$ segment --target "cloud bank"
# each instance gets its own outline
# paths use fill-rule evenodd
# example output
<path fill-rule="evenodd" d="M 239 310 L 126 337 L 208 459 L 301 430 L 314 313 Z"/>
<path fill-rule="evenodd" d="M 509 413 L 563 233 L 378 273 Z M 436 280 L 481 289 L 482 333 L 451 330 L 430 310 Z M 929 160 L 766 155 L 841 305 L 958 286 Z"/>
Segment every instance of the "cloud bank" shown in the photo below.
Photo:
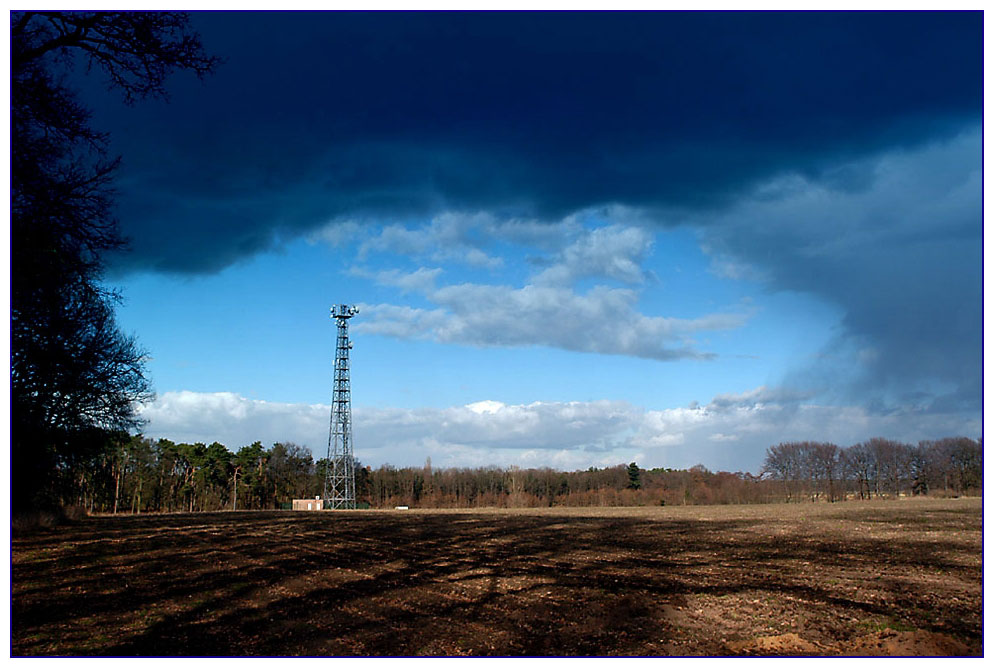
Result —
<path fill-rule="evenodd" d="M 875 414 L 857 406 L 821 406 L 779 391 L 762 387 L 739 395 L 718 395 L 709 404 L 654 410 L 617 401 L 550 402 L 510 405 L 488 399 L 449 408 L 354 408 L 354 446 L 357 458 L 366 464 L 421 465 L 428 456 L 436 466 L 548 466 L 568 470 L 638 461 L 641 466 L 689 467 L 700 462 L 711 469 L 759 471 L 766 447 L 787 440 L 829 440 L 845 446 L 877 435 L 912 442 L 956 434 L 979 435 L 980 420 L 963 423 L 958 416 L 933 413 Z M 278 441 L 291 441 L 310 447 L 317 458 L 326 455 L 329 405 L 278 404 L 250 399 L 231 393 L 200 393 L 169 392 L 143 408 L 142 415 L 149 421 L 145 435 L 189 442 L 222 442 L 232 450 L 260 439 L 266 446 Z"/>

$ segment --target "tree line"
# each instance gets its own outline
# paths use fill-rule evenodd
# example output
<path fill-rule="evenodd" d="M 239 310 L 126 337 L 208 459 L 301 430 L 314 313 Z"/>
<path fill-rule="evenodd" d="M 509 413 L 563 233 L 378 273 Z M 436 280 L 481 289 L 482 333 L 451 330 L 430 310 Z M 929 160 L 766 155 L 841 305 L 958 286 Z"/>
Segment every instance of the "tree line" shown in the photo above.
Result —
<path fill-rule="evenodd" d="M 568 472 L 547 468 L 522 469 L 517 467 L 433 468 L 429 458 L 422 467 L 356 466 L 356 497 L 360 507 L 391 508 L 400 505 L 433 508 L 688 505 L 847 500 L 916 495 L 969 495 L 982 493 L 982 440 L 950 438 L 910 445 L 876 438 L 845 448 L 826 443 L 806 442 L 783 443 L 768 448 L 761 473 L 711 471 L 700 465 L 687 469 L 641 468 L 636 463 Z M 107 435 L 108 441 L 61 470 L 58 485 L 61 503 L 95 513 L 187 512 L 289 508 L 293 499 L 321 497 L 328 460 L 315 460 L 309 448 L 292 443 L 276 443 L 267 449 L 258 441 L 233 451 L 220 443 L 179 443 L 118 432 Z"/>
<path fill-rule="evenodd" d="M 981 440 L 959 437 L 925 441 L 912 445 L 877 437 L 848 447 L 840 447 L 832 443 L 810 442 L 782 443 L 767 449 L 762 475 L 779 483 L 781 496 L 788 501 L 822 498 L 831 501 L 853 498 L 865 499 L 885 496 L 892 497 L 931 494 L 981 494 L 983 482 L 983 444 Z"/>
<path fill-rule="evenodd" d="M 278 508 L 294 499 L 321 494 L 324 470 L 317 467 L 309 450 L 292 443 L 277 443 L 267 449 L 258 441 L 232 452 L 221 443 L 176 443 L 167 439 L 153 439 L 118 433 L 110 434 L 108 444 L 63 470 L 58 483 L 61 501 L 64 506 L 82 507 L 88 512 L 189 512 Z"/>

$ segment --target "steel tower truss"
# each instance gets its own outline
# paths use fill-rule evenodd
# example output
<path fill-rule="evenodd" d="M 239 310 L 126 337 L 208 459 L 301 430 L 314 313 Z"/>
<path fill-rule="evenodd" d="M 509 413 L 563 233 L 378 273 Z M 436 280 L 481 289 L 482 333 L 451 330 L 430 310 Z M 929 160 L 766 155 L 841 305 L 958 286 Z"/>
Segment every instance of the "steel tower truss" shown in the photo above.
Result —
<path fill-rule="evenodd" d="M 324 507 L 332 509 L 356 509 L 355 486 L 355 471 L 352 438 L 349 350 L 353 347 L 348 336 L 348 320 L 360 311 L 357 307 L 343 304 L 331 307 L 331 317 L 337 321 L 337 339 L 334 374 L 334 385 L 330 423 L 326 473 L 323 493 Z"/>

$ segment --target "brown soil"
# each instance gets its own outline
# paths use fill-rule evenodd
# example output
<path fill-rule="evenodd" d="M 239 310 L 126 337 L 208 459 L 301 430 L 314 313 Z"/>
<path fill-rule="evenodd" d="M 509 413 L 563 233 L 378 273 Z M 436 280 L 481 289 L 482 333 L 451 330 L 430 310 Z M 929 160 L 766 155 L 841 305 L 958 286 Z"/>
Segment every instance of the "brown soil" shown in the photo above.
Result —
<path fill-rule="evenodd" d="M 12 541 L 12 655 L 237 655 L 501 655 L 628 656 L 827 655 L 978 656 L 982 654 L 981 507 L 980 499 L 906 500 L 890 502 L 716 507 L 446 511 L 261 512 L 87 518 L 75 524 L 16 536 Z"/>

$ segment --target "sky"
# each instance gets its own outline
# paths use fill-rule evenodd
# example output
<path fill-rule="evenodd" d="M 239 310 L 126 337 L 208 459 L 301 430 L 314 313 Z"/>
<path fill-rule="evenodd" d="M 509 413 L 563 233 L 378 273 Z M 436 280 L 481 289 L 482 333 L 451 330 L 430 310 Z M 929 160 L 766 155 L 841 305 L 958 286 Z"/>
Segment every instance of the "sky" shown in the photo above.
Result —
<path fill-rule="evenodd" d="M 206 80 L 179 73 L 168 82 L 170 98 L 126 106 L 93 75 L 79 78 L 79 92 L 123 159 L 118 181 L 118 218 L 131 250 L 110 258 L 107 283 L 121 292 L 118 323 L 147 349 L 156 401 L 141 407 L 149 437 L 243 445 L 292 440 L 326 456 L 335 337 L 332 304 L 356 304 L 361 312 L 351 321 L 354 451 L 362 464 L 550 467 L 569 470 L 637 461 L 640 466 L 759 472 L 768 446 L 792 440 L 830 441 L 845 446 L 877 436 L 910 442 L 956 435 L 982 435 L 982 195 L 983 25 L 981 12 L 443 13 L 197 12 L 192 18 L 207 50 L 225 60 Z"/>

